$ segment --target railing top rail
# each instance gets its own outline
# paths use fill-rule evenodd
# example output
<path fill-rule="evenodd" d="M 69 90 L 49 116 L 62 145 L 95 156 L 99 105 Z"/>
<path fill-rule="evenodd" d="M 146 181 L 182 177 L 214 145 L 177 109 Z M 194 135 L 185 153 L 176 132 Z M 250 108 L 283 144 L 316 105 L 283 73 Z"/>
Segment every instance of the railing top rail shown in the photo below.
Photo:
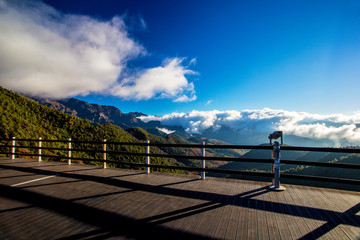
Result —
<path fill-rule="evenodd" d="M 38 139 L 27 139 L 17 138 L 14 140 L 19 141 L 35 142 L 37 142 L 40 140 Z M 40 141 L 47 142 L 68 142 L 68 140 L 55 140 L 47 139 L 43 139 Z M 10 138 L 8 139 L 0 139 L 0 141 L 11 141 L 14 139 Z"/>
<path fill-rule="evenodd" d="M 193 148 L 202 148 L 206 147 L 208 149 L 216 149 L 214 148 L 223 149 L 252 149 L 271 150 L 273 146 L 269 145 L 213 145 L 209 144 L 205 145 L 199 144 L 172 144 L 152 143 L 138 143 L 134 145 L 138 145 L 148 146 L 167 147 L 174 147 Z M 120 144 L 127 144 L 125 143 L 117 143 Z M 118 144 L 116 143 L 114 142 L 114 144 Z"/>
<path fill-rule="evenodd" d="M 204 145 L 200 144 L 169 144 L 157 143 L 135 142 L 118 142 L 108 141 L 107 144 L 129 145 L 142 146 L 147 146 L 168 147 L 173 147 L 194 148 L 204 148 Z M 213 145 L 209 144 L 205 147 L 209 149 L 211 148 L 214 149 L 216 148 L 221 149 L 252 149 L 269 150 L 273 149 L 271 145 L 232 145 L 228 144 L 224 145 Z M 72 142 L 77 143 L 103 144 L 103 141 L 90 141 L 76 140 L 72 140 Z M 43 142 L 68 142 L 68 140 L 54 140 L 42 139 Z M 16 141 L 23 141 L 36 142 L 40 140 L 38 139 L 16 139 Z M 11 139 L 0 139 L 0 140 L 5 141 L 10 141 L 13 139 L 9 138 Z"/>
<path fill-rule="evenodd" d="M 306 147 L 288 146 L 281 146 L 281 150 L 285 150 L 302 151 L 307 151 L 326 152 L 331 152 L 348 153 L 360 153 L 360 148 L 340 148 L 322 147 Z"/>

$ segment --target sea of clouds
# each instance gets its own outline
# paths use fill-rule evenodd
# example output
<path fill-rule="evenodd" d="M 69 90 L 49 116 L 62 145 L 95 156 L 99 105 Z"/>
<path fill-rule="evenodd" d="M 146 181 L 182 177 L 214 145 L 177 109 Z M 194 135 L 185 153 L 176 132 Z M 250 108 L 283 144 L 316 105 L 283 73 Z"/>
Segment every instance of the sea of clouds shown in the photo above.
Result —
<path fill-rule="evenodd" d="M 155 121 L 160 121 L 163 126 L 181 126 L 189 133 L 195 133 L 200 134 L 210 130 L 214 132 L 220 131 L 224 128 L 230 128 L 235 130 L 240 134 L 244 136 L 250 136 L 255 134 L 264 133 L 264 134 L 279 130 L 284 132 L 285 136 L 293 135 L 298 137 L 319 140 L 331 140 L 334 145 L 350 144 L 355 145 L 360 144 L 360 128 L 358 128 L 360 121 L 360 111 L 351 115 L 336 114 L 328 115 L 312 114 L 304 112 L 299 112 L 280 110 L 274 110 L 266 108 L 261 110 L 225 111 L 194 111 L 187 113 L 173 113 L 161 116 L 143 116 L 139 118 L 144 122 Z"/>
<path fill-rule="evenodd" d="M 192 59 L 187 65 L 183 64 L 185 58 L 173 57 L 166 57 L 160 65 L 152 68 L 142 69 L 130 69 L 128 65 L 130 61 L 149 55 L 146 49 L 134 39 L 130 35 L 123 16 L 115 16 L 108 20 L 98 19 L 93 17 L 77 14 L 65 14 L 38 0 L 0 0 L 0 85 L 6 88 L 30 95 L 46 97 L 61 98 L 94 93 L 111 95 L 130 100 L 138 100 L 154 98 L 167 98 L 177 102 L 188 102 L 196 99 L 194 85 L 186 77 L 197 73 L 187 68 L 196 62 Z M 147 27 L 142 17 L 139 21 L 143 27 Z"/>

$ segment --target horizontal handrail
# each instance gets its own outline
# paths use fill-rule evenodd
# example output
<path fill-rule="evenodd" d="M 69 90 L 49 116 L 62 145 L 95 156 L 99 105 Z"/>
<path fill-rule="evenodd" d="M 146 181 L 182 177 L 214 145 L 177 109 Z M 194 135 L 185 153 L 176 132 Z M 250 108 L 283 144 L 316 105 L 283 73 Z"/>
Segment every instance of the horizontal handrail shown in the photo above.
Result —
<path fill-rule="evenodd" d="M 215 149 L 254 149 L 267 150 L 271 150 L 272 148 L 272 146 L 270 145 L 266 146 L 268 145 L 206 145 L 206 148 Z M 147 146 L 168 147 L 173 147 L 192 148 L 203 148 L 204 146 L 205 145 L 195 144 L 169 144 L 151 143 L 149 144 L 143 143 L 143 146 Z"/>
<path fill-rule="evenodd" d="M 297 160 L 286 160 L 282 159 L 281 164 L 301 165 L 313 166 L 328 167 L 342 168 L 353 169 L 360 169 L 360 164 L 341 163 L 337 163 L 321 162 L 301 161 Z"/>
<path fill-rule="evenodd" d="M 24 141 L 33 142 L 37 142 L 40 140 L 38 139 L 26 139 L 16 138 L 16 141 Z M 68 142 L 68 140 L 56 140 L 46 139 L 42 139 L 43 142 Z M 0 141 L 11 141 L 14 139 L 0 139 Z"/>
<path fill-rule="evenodd" d="M 285 150 L 302 151 L 306 151 L 327 152 L 331 152 L 348 153 L 360 153 L 360 149 L 356 148 L 340 148 L 322 147 L 307 147 L 289 146 L 281 146 L 281 150 Z"/>
<path fill-rule="evenodd" d="M 171 147 L 192 148 L 203 148 L 204 146 L 200 144 L 169 144 L 157 143 L 135 142 L 112 142 L 110 141 L 106 143 L 108 144 L 121 145 L 146 146 L 165 147 Z M 269 150 L 273 149 L 271 145 L 206 145 L 206 148 L 217 149 L 252 149 Z M 76 140 L 72 140 L 73 143 L 77 143 L 98 144 L 103 144 L 103 142 L 101 141 L 88 141 Z M 49 140 L 43 139 L 42 142 L 57 142 L 66 143 L 70 141 L 66 140 Z M 16 139 L 16 141 L 20 141 L 37 142 L 40 140 L 36 139 Z M 12 139 L 0 139 L 0 141 L 12 141 Z"/>

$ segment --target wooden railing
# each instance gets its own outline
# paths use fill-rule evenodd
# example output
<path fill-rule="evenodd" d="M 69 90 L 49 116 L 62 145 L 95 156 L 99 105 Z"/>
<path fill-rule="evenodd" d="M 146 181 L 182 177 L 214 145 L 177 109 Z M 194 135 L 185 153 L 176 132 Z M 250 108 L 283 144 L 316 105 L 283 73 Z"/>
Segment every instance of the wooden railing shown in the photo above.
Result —
<path fill-rule="evenodd" d="M 85 162 L 102 162 L 105 169 L 110 162 L 119 166 L 143 167 L 149 174 L 151 168 L 166 169 L 173 169 L 189 171 L 197 171 L 201 173 L 201 178 L 205 180 L 205 172 L 247 175 L 265 177 L 272 177 L 274 185 L 280 184 L 280 178 L 276 180 L 275 172 L 277 167 L 280 171 L 280 164 L 302 165 L 334 168 L 353 169 L 360 170 L 360 164 L 325 162 L 303 161 L 282 159 L 277 163 L 275 158 L 271 159 L 259 159 L 236 157 L 223 157 L 205 156 L 205 149 L 249 149 L 272 150 L 274 155 L 274 149 L 277 142 L 272 145 L 205 145 L 205 143 L 199 144 L 165 144 L 145 142 L 109 142 L 105 140 L 101 141 L 75 141 L 70 139 L 64 140 L 28 139 L 17 139 L 14 137 L 11 139 L 0 139 L 3 144 L 0 147 L 0 154 L 10 155 L 13 160 L 17 156 L 28 156 L 37 157 L 38 161 L 42 161 L 44 157 L 66 159 L 70 166 L 72 160 L 79 160 Z M 268 163 L 273 165 L 273 172 L 268 172 L 236 170 L 226 170 L 222 169 L 206 168 L 205 162 L 210 160 L 223 161 Z M 325 177 L 293 174 L 281 173 L 281 178 L 329 182 L 360 185 L 360 180 L 354 179 Z M 360 153 L 360 149 L 356 148 L 335 148 L 283 146 L 277 145 L 279 149 L 275 150 L 282 151 L 304 151 L 350 153 Z M 201 167 L 177 166 L 172 166 L 155 164 L 151 164 L 151 157 L 182 159 L 191 159 L 201 161 Z M 151 147 L 195 148 L 201 149 L 201 155 L 197 156 L 162 154 L 151 153 Z M 110 155 L 120 155 L 141 156 L 145 157 L 144 163 L 135 162 L 115 161 L 107 157 Z M 136 152 L 107 150 L 109 145 L 131 146 L 140 146 L 145 148 L 143 152 Z M 101 153 L 101 158 L 90 158 L 74 157 L 74 152 L 97 153 Z M 91 149 L 73 148 L 74 145 L 78 146 L 80 144 L 92 144 L 101 146 L 101 150 Z M 59 155 L 54 155 L 44 154 L 43 150 L 68 152 L 67 154 Z M 62 143 L 65 147 L 44 147 L 43 143 Z M 28 153 L 18 151 L 18 149 L 34 149 L 36 153 Z M 31 145 L 25 146 L 23 142 L 36 143 Z"/>

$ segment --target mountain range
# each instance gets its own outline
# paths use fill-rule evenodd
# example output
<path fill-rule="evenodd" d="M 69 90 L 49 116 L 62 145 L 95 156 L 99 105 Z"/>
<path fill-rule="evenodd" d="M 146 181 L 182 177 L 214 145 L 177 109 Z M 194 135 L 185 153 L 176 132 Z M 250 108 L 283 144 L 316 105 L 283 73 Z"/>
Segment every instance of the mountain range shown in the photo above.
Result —
<path fill-rule="evenodd" d="M 64 112 L 83 119 L 86 119 L 93 123 L 98 124 L 111 123 L 119 126 L 124 129 L 127 129 L 133 127 L 139 127 L 144 129 L 149 133 L 164 137 L 170 133 L 184 140 L 188 140 L 195 137 L 210 139 L 215 139 L 226 143 L 242 145 L 257 145 L 267 142 L 267 136 L 271 133 L 264 130 L 250 133 L 237 129 L 229 127 L 224 125 L 219 128 L 210 127 L 198 133 L 188 133 L 180 124 L 165 125 L 158 121 L 152 121 L 144 122 L 138 117 L 147 116 L 146 113 L 134 112 L 124 113 L 119 109 L 113 106 L 109 106 L 89 103 L 84 101 L 73 98 L 60 99 L 56 99 L 32 97 L 32 99 L 41 104 L 50 108 Z M 286 134 L 284 142 L 291 145 L 304 146 L 332 146 L 333 142 L 329 139 L 315 139 Z"/>
<path fill-rule="evenodd" d="M 93 123 L 103 124 L 106 123 L 112 123 L 117 125 L 125 129 L 132 127 L 142 127 L 147 125 L 137 118 L 146 114 L 136 112 L 124 113 L 116 107 L 96 104 L 93 104 L 73 98 L 60 99 L 40 98 L 36 97 L 32 97 L 32 99 L 39 103 L 52 109 L 64 112 L 73 116 L 88 120 Z"/>
<path fill-rule="evenodd" d="M 64 112 L 73 116 L 88 120 L 95 124 L 111 123 L 121 127 L 121 128 L 126 129 L 137 127 L 141 128 L 152 134 L 162 137 L 166 137 L 170 133 L 180 139 L 196 143 L 200 143 L 203 141 L 210 143 L 225 144 L 229 144 L 225 141 L 222 141 L 222 137 L 216 138 L 206 137 L 206 134 L 202 135 L 198 134 L 188 134 L 182 126 L 171 126 L 163 125 L 158 121 L 144 122 L 138 118 L 142 116 L 147 116 L 145 113 L 135 112 L 124 113 L 119 109 L 113 106 L 94 104 L 73 98 L 60 99 L 56 99 L 33 97 L 28 97 L 43 105 L 52 109 Z"/>

